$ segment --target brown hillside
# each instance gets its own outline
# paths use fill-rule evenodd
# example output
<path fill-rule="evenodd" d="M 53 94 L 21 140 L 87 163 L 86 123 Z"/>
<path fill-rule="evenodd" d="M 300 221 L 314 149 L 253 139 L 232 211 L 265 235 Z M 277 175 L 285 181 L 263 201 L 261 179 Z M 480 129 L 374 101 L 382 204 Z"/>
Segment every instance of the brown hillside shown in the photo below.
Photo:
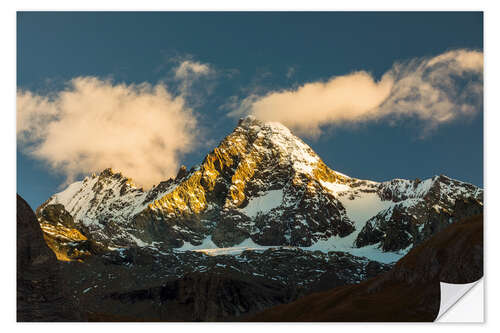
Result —
<path fill-rule="evenodd" d="M 359 321 L 376 322 L 381 321 L 385 322 L 434 321 L 439 311 L 440 297 L 440 281 L 450 283 L 470 283 L 483 277 L 483 216 L 479 215 L 451 225 L 414 249 L 397 263 L 395 267 L 389 272 L 356 285 L 345 286 L 307 296 L 289 304 L 274 307 L 247 319 L 251 321 L 288 321 L 311 322 L 315 321 L 350 322 Z"/>

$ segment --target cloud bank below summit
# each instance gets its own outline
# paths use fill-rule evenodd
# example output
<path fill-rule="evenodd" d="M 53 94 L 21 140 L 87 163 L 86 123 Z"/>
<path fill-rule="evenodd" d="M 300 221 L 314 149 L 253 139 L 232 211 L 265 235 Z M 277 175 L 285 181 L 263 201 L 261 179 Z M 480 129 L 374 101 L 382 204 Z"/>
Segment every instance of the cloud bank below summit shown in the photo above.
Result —
<path fill-rule="evenodd" d="M 263 95 L 251 95 L 238 102 L 235 110 L 229 113 L 230 116 L 241 116 L 251 114 L 264 121 L 277 121 L 292 129 L 299 135 L 315 137 L 321 134 L 321 127 L 327 125 L 343 125 L 387 119 L 392 122 L 403 117 L 416 117 L 423 122 L 423 135 L 444 123 L 450 122 L 458 118 L 473 115 L 482 107 L 483 87 L 483 53 L 479 51 L 461 49 L 446 52 L 434 57 L 413 59 L 409 61 L 395 64 L 378 81 L 367 71 L 358 71 L 346 75 L 333 77 L 326 81 L 322 81 L 307 83 L 295 89 L 275 91 L 271 91 Z"/>

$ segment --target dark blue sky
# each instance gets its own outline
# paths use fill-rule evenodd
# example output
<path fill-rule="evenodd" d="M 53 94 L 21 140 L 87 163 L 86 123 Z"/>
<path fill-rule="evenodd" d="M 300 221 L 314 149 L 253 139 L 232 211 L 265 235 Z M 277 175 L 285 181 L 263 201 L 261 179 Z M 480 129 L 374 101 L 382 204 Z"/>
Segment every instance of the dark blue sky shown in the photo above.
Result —
<path fill-rule="evenodd" d="M 417 57 L 432 56 L 457 48 L 483 49 L 483 13 L 448 12 L 370 13 L 329 12 L 287 13 L 184 13 L 140 12 L 104 13 L 18 12 L 17 29 L 17 87 L 43 93 L 58 88 L 66 81 L 77 76 L 112 77 L 116 82 L 137 83 L 146 81 L 154 84 L 166 78 L 173 65 L 169 58 L 190 55 L 196 60 L 213 65 L 219 71 L 234 74 L 220 77 L 212 94 L 195 111 L 208 138 L 218 142 L 235 127 L 237 120 L 226 116 L 227 110 L 220 108 L 233 95 L 244 97 L 245 92 L 256 86 L 268 89 L 290 88 L 298 84 L 324 79 L 358 70 L 366 70 L 378 78 L 396 62 Z M 381 122 L 364 124 L 356 127 L 329 127 L 318 140 L 305 139 L 330 167 L 354 177 L 380 181 L 396 178 L 426 178 L 440 173 L 483 187 L 483 110 L 473 119 L 462 119 L 443 125 L 422 140 L 419 136 L 421 126 L 414 120 L 399 122 L 394 126 Z M 43 163 L 26 156 L 17 150 L 17 191 L 35 208 L 57 191 L 64 177 L 47 168 Z M 183 157 L 182 162 L 189 167 L 200 162 L 211 148 L 205 146 Z M 286 74 L 290 67 L 296 68 L 293 77 L 287 78 Z"/>

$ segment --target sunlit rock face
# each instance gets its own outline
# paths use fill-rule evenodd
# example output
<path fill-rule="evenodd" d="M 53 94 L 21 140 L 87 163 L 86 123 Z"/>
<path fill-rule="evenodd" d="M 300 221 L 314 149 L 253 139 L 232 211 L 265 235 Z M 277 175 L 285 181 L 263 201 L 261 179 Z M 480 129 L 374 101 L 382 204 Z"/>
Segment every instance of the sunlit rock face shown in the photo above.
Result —
<path fill-rule="evenodd" d="M 68 189 L 54 196 L 39 209 L 39 214 L 48 215 L 45 208 L 55 204 L 62 204 L 79 225 L 93 238 L 113 246 L 122 246 L 129 243 L 141 245 L 153 243 L 168 247 L 180 247 L 186 242 L 197 244 L 210 235 L 216 244 L 222 246 L 231 246 L 249 238 L 262 245 L 294 245 L 309 246 L 320 238 L 335 235 L 344 236 L 353 231 L 353 223 L 348 219 L 342 206 L 320 182 L 345 183 L 351 179 L 329 169 L 309 147 L 282 125 L 275 123 L 262 123 L 250 117 L 240 121 L 235 130 L 207 155 L 201 165 L 187 172 L 181 170 L 176 178 L 161 183 L 147 192 L 134 186 L 131 180 L 109 169 L 71 185 Z"/>
<path fill-rule="evenodd" d="M 162 182 L 147 191 L 134 185 L 132 180 L 110 169 L 70 185 L 67 189 L 53 196 L 37 210 L 37 215 L 47 233 L 58 227 L 63 234 L 69 232 L 65 228 L 78 230 L 84 238 L 110 248 L 137 246 L 154 248 L 161 250 L 176 248 L 184 249 L 209 244 L 219 247 L 231 247 L 246 242 L 261 246 L 289 246 L 329 250 L 348 250 L 369 246 L 384 251 L 403 251 L 420 242 L 454 219 L 457 200 L 468 200 L 482 206 L 482 190 L 474 186 L 442 176 L 421 181 L 397 180 L 382 183 L 352 178 L 330 169 L 310 147 L 279 123 L 264 123 L 252 117 L 241 119 L 235 130 L 204 158 L 203 162 L 189 171 L 183 166 L 176 177 Z M 62 206 L 67 214 L 56 214 L 47 210 L 56 210 L 54 205 Z M 68 215 L 74 220 L 70 226 Z M 435 222 L 427 222 L 430 216 Z M 443 214 L 449 214 L 447 221 Z"/>

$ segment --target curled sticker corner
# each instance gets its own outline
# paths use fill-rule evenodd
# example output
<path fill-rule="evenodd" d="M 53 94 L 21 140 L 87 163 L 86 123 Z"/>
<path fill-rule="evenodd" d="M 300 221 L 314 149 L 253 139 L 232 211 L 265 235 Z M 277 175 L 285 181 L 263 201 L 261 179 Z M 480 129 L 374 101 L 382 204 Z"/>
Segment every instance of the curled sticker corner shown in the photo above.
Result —
<path fill-rule="evenodd" d="M 440 307 L 439 312 L 435 320 L 437 322 L 441 321 L 441 317 L 449 310 L 480 281 L 483 279 L 480 279 L 471 283 L 463 284 L 455 284 L 440 282 Z"/>

